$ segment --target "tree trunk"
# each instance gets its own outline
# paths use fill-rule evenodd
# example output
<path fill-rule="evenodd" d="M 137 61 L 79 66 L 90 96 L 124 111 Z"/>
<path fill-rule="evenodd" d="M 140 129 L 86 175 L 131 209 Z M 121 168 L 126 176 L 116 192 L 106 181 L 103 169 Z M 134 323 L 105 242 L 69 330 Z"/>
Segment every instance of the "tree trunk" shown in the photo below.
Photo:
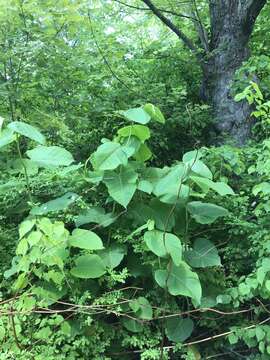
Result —
<path fill-rule="evenodd" d="M 225 141 L 226 136 L 232 138 L 236 145 L 243 145 L 250 136 L 251 128 L 252 124 L 251 113 L 252 110 L 247 101 L 235 102 L 231 93 L 231 85 L 232 85 L 235 73 L 239 66 L 235 67 L 236 68 L 226 70 L 226 63 L 224 67 L 218 62 L 221 67 L 213 66 L 209 66 L 211 82 L 209 92 L 210 96 L 209 100 L 213 108 L 214 122 L 214 127 L 220 141 L 221 137 Z"/>
<path fill-rule="evenodd" d="M 209 59 L 203 67 L 205 95 L 208 101 L 213 107 L 215 125 L 215 129 L 219 135 L 223 137 L 227 135 L 238 145 L 243 145 L 249 137 L 252 125 L 251 114 L 251 109 L 246 101 L 239 102 L 235 102 L 231 93 L 231 86 L 236 72 L 241 66 L 243 62 L 249 58 L 248 42 L 256 19 L 265 2 L 258 0 L 255 3 L 248 0 L 242 2 L 239 0 L 210 0 L 211 33 L 210 52 Z"/>
<path fill-rule="evenodd" d="M 238 146 L 244 144 L 249 137 L 251 129 L 251 109 L 247 101 L 235 102 L 231 91 L 232 85 L 236 71 L 240 68 L 243 62 L 248 59 L 249 53 L 246 40 L 235 32 L 224 33 L 217 48 L 214 51 L 203 70 L 204 77 L 203 81 L 206 93 L 206 100 L 212 105 L 214 118 L 214 126 L 218 136 L 222 136 L 226 135 L 231 137 Z"/>

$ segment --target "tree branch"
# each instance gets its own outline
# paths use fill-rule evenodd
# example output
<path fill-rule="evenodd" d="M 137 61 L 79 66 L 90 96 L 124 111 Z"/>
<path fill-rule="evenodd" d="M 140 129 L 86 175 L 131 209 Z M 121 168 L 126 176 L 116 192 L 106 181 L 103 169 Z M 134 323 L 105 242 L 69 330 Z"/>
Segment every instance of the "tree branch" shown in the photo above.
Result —
<path fill-rule="evenodd" d="M 103 52 L 98 43 L 96 39 L 92 25 L 91 17 L 90 16 L 90 12 L 88 12 L 88 18 L 90 26 L 90 29 L 92 37 L 97 49 L 105 64 L 114 78 L 120 82 L 127 90 L 134 92 L 119 76 L 115 73 Z"/>
<path fill-rule="evenodd" d="M 194 23 L 198 33 L 199 38 L 203 47 L 205 52 L 208 53 L 209 53 L 209 44 L 207 32 L 202 22 L 198 9 L 197 5 L 196 0 L 193 0 L 194 9 L 193 14 L 195 15 L 193 15 L 196 20 Z"/>
<path fill-rule="evenodd" d="M 267 1 L 268 0 L 253 0 L 245 1 L 241 0 L 242 4 L 245 8 L 245 10 L 243 20 L 243 24 L 246 29 L 251 32 L 258 16 L 265 5 Z"/>
<path fill-rule="evenodd" d="M 173 11 L 160 8 L 158 8 L 159 11 L 163 13 L 165 13 L 179 17 L 185 18 L 189 19 L 193 21 L 199 21 L 195 18 L 197 17 L 192 17 L 181 13 L 177 13 Z M 118 0 L 112 0 L 118 3 L 127 7 L 141 11 L 150 11 L 152 10 L 148 7 L 139 7 L 125 3 L 125 2 Z"/>
<path fill-rule="evenodd" d="M 170 19 L 163 15 L 161 11 L 153 4 L 151 0 L 140 0 L 143 1 L 149 8 L 163 23 L 177 35 L 179 39 L 181 39 L 185 45 L 186 46 L 194 53 L 197 59 L 201 64 L 202 62 L 202 55 L 199 50 L 194 44 L 191 39 L 186 36 L 184 32 L 175 25 Z"/>

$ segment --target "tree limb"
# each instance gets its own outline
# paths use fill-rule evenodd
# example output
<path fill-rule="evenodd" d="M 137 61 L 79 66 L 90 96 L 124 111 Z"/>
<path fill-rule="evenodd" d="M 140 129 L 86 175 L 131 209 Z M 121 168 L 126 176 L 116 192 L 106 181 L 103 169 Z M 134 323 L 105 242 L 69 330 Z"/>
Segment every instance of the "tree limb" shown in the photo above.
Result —
<path fill-rule="evenodd" d="M 177 13 L 173 11 L 165 9 L 159 8 L 158 9 L 160 12 L 169 14 L 175 16 L 189 19 L 193 21 L 199 21 L 195 18 L 197 17 L 192 17 L 181 13 Z M 125 2 L 118 0 L 112 0 L 120 4 L 130 8 L 142 11 L 150 11 L 152 10 L 148 7 L 139 7 L 125 3 Z"/>
<path fill-rule="evenodd" d="M 126 89 L 132 92 L 134 92 L 134 90 L 129 87 L 114 71 L 111 66 L 98 43 L 96 39 L 92 25 L 91 16 L 90 17 L 90 12 L 88 12 L 88 18 L 90 26 L 90 29 L 92 37 L 97 49 L 105 64 L 114 78 L 120 82 Z"/>
<path fill-rule="evenodd" d="M 254 24 L 257 18 L 267 1 L 268 0 L 249 0 L 248 2 L 247 0 L 245 4 L 246 10 L 243 21 L 244 20 L 245 25 L 247 26 L 252 30 Z"/>
<path fill-rule="evenodd" d="M 196 0 L 193 0 L 194 9 L 193 13 L 194 18 L 198 21 L 194 22 L 194 23 L 198 33 L 199 38 L 203 47 L 205 52 L 208 53 L 209 53 L 209 44 L 207 32 L 202 22 L 198 9 L 197 5 Z"/>
<path fill-rule="evenodd" d="M 163 23 L 177 35 L 179 39 L 181 39 L 185 45 L 186 46 L 194 53 L 197 59 L 201 64 L 202 62 L 202 55 L 199 50 L 194 44 L 191 39 L 186 36 L 184 32 L 175 25 L 170 19 L 163 15 L 161 11 L 153 4 L 151 0 L 140 0 L 143 1 L 149 8 Z"/>

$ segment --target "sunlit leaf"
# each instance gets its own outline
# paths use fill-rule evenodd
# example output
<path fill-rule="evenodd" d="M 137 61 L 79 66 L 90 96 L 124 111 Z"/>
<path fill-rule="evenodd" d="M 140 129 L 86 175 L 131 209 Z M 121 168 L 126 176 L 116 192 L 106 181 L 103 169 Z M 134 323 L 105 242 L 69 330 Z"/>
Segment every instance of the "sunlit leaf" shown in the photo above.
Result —
<path fill-rule="evenodd" d="M 98 235 L 93 232 L 89 230 L 80 229 L 76 229 L 74 230 L 73 230 L 72 234 L 69 239 L 69 242 L 70 246 L 71 246 L 83 249 L 92 250 L 98 250 L 103 249 L 103 245 L 102 241 Z"/>
<path fill-rule="evenodd" d="M 74 193 L 68 193 L 58 198 L 51 200 L 48 202 L 36 207 L 32 208 L 31 212 L 29 212 L 33 215 L 45 215 L 51 212 L 54 212 L 61 211 L 65 210 L 78 199 L 78 195 Z"/>
<path fill-rule="evenodd" d="M 26 123 L 19 121 L 16 121 L 9 123 L 7 127 L 13 131 L 24 136 L 33 140 L 43 145 L 45 144 L 45 137 L 34 127 Z"/>
<path fill-rule="evenodd" d="M 115 169 L 120 165 L 126 165 L 127 163 L 127 156 L 126 154 L 119 143 L 110 142 L 106 142 L 98 147 L 98 149 L 94 153 L 91 158 L 91 162 L 95 170 L 111 170 Z"/>
<path fill-rule="evenodd" d="M 90 254 L 88 255 L 83 255 L 79 257 L 75 260 L 75 265 L 76 266 L 71 269 L 71 274 L 75 277 L 87 279 L 93 278 L 98 278 L 105 274 L 106 270 L 105 266 L 101 258 L 97 255 L 94 255 Z"/>
<path fill-rule="evenodd" d="M 127 120 L 137 123 L 143 124 L 147 124 L 150 121 L 151 117 L 142 107 L 138 107 L 140 108 L 136 108 L 130 109 L 126 111 L 119 111 L 120 114 L 124 116 Z"/>
<path fill-rule="evenodd" d="M 121 167 L 119 172 L 114 172 L 110 171 L 106 172 L 104 179 L 104 183 L 106 184 L 109 193 L 112 198 L 120 204 L 125 207 L 129 204 L 135 192 L 137 187 L 136 183 L 137 181 L 138 175 L 130 165 L 126 167 Z"/>
<path fill-rule="evenodd" d="M 0 148 L 1 148 L 11 143 L 15 140 L 16 137 L 14 133 L 11 129 L 5 128 L 0 134 Z"/>
<path fill-rule="evenodd" d="M 147 126 L 139 125 L 131 125 L 122 128 L 118 130 L 118 134 L 123 137 L 126 137 L 135 136 L 140 140 L 143 142 L 148 139 L 150 138 L 150 131 L 148 127 Z"/>
<path fill-rule="evenodd" d="M 162 113 L 159 108 L 155 106 L 152 104 L 149 103 L 144 106 L 144 110 L 150 115 L 152 120 L 156 121 L 163 124 L 165 123 L 165 119 Z"/>
<path fill-rule="evenodd" d="M 38 146 L 38 147 L 32 150 L 27 151 L 27 155 L 31 160 L 35 162 L 40 166 L 67 166 L 71 165 L 74 161 L 72 154 L 65 149 L 57 146 L 48 146 L 50 147 L 42 146 Z"/>

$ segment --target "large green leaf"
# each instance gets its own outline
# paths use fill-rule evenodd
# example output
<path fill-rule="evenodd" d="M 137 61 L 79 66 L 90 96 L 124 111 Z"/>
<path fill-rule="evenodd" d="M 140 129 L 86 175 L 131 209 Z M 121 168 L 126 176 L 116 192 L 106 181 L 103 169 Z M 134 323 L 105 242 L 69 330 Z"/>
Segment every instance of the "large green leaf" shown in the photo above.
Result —
<path fill-rule="evenodd" d="M 148 146 L 145 144 L 141 144 L 138 150 L 134 155 L 134 158 L 138 161 L 143 163 L 144 162 L 148 160 L 152 157 L 152 153 Z"/>
<path fill-rule="evenodd" d="M 270 194 L 270 183 L 266 182 L 261 182 L 263 183 L 260 183 L 254 186 L 252 190 L 252 193 L 256 196 L 261 192 L 264 194 L 262 195 L 266 195 Z"/>
<path fill-rule="evenodd" d="M 190 194 L 190 190 L 189 186 L 182 184 L 175 184 L 174 188 L 173 186 L 167 189 L 168 190 L 164 189 L 164 193 L 159 195 L 159 200 L 164 203 L 170 204 L 174 204 L 177 202 L 186 203 Z"/>
<path fill-rule="evenodd" d="M 45 137 L 34 127 L 26 123 L 19 121 L 15 121 L 10 123 L 9 123 L 7 127 L 15 132 L 31 139 L 43 145 L 45 144 Z"/>
<path fill-rule="evenodd" d="M 210 203 L 203 203 L 199 201 L 192 201 L 194 202 L 189 202 L 187 206 L 187 209 L 192 216 L 198 223 L 205 224 L 209 224 L 213 223 L 216 219 L 220 217 L 227 216 L 229 213 L 226 209 L 220 206 Z"/>
<path fill-rule="evenodd" d="M 114 244 L 105 249 L 100 251 L 99 254 L 102 259 L 105 266 L 111 269 L 113 269 L 119 265 L 123 259 L 127 251 L 125 246 L 121 244 Z"/>
<path fill-rule="evenodd" d="M 135 136 L 140 140 L 143 142 L 148 139 L 150 138 L 150 131 L 148 127 L 147 126 L 139 125 L 131 125 L 122 128 L 118 130 L 118 134 L 123 137 L 128 137 Z"/>
<path fill-rule="evenodd" d="M 85 255 L 78 257 L 75 261 L 75 267 L 71 269 L 71 274 L 75 277 L 87 279 L 93 278 L 98 278 L 105 274 L 106 270 L 105 266 L 101 258 L 97 255 L 89 254 L 90 255 Z"/>
<path fill-rule="evenodd" d="M 203 268 L 213 266 L 217 266 L 221 265 L 220 258 L 218 254 L 218 252 L 215 246 L 208 240 L 203 238 L 199 238 L 194 242 L 193 249 L 185 252 L 185 258 L 188 263 L 193 267 L 197 268 L 201 267 Z"/>
<path fill-rule="evenodd" d="M 27 151 L 27 155 L 30 159 L 38 164 L 38 165 L 47 167 L 48 166 L 69 166 L 72 162 L 73 164 L 74 160 L 72 154 L 65 149 L 57 146 L 48 146 L 50 147 L 43 146 L 39 146 L 31 150 Z"/>
<path fill-rule="evenodd" d="M 25 172 L 25 167 L 28 175 L 28 176 L 32 176 L 37 174 L 38 172 L 38 167 L 36 163 L 28 159 L 16 159 L 11 163 L 12 169 L 10 172 L 15 173 L 19 173 L 24 174 Z"/>
<path fill-rule="evenodd" d="M 133 319 L 127 318 L 123 318 L 122 321 L 124 327 L 128 330 L 134 333 L 138 333 L 143 331 L 143 326 L 140 322 Z"/>
<path fill-rule="evenodd" d="M 103 245 L 102 241 L 98 235 L 93 232 L 89 230 L 80 229 L 76 229 L 74 230 L 73 230 L 72 234 L 69 239 L 69 243 L 71 246 L 89 250 L 98 250 L 103 249 Z"/>
<path fill-rule="evenodd" d="M 159 108 L 155 106 L 152 104 L 149 103 L 144 106 L 144 110 L 150 115 L 151 119 L 158 122 L 163 124 L 165 123 L 165 119 L 162 113 Z"/>
<path fill-rule="evenodd" d="M 67 292 L 67 288 L 66 287 L 62 287 L 61 289 L 57 288 L 55 284 L 51 282 L 46 282 L 44 281 L 37 284 L 41 286 L 36 286 L 36 285 L 32 287 L 31 292 L 37 296 L 38 301 L 42 301 L 42 305 L 45 306 L 49 306 L 53 304 L 59 300 L 64 296 L 65 296 Z"/>
<path fill-rule="evenodd" d="M 178 199 L 183 200 L 187 199 L 190 191 L 188 186 L 182 183 L 186 180 L 187 167 L 183 164 L 179 164 L 166 171 L 163 172 L 164 175 L 159 178 L 159 180 L 156 180 L 153 192 L 160 200 L 165 203 L 174 204 Z M 160 176 L 162 174 L 159 172 Z"/>
<path fill-rule="evenodd" d="M 119 172 L 114 172 L 110 171 L 106 172 L 104 178 L 104 182 L 108 189 L 110 196 L 117 202 L 126 208 L 133 196 L 135 192 L 137 187 L 136 183 L 137 181 L 138 175 L 130 165 L 125 167 L 120 167 Z"/>
<path fill-rule="evenodd" d="M 163 174 L 160 172 L 158 174 L 160 177 L 156 182 L 154 189 L 154 193 L 156 196 L 160 196 L 166 192 L 176 192 L 175 189 L 179 187 L 182 180 L 182 183 L 185 178 L 186 172 L 187 170 L 185 165 L 184 164 L 180 164 L 171 168 L 167 168 L 167 171 L 164 171 Z"/>
<path fill-rule="evenodd" d="M 209 188 L 215 191 L 220 195 L 222 196 L 229 195 L 234 195 L 234 192 L 230 186 L 223 182 L 214 182 L 211 180 L 210 179 L 196 176 L 191 176 L 190 178 L 199 186 L 204 190 L 207 192 L 208 188 Z"/>
<path fill-rule="evenodd" d="M 198 160 L 190 160 L 190 161 L 186 163 L 190 168 L 192 172 L 193 173 L 198 175 L 209 179 L 212 180 L 213 176 L 210 170 L 202 161 L 197 159 Z"/>
<path fill-rule="evenodd" d="M 138 190 L 142 191 L 146 193 L 151 194 L 153 189 L 153 186 L 149 181 L 145 180 L 140 180 L 138 183 Z"/>
<path fill-rule="evenodd" d="M 96 184 L 100 183 L 103 179 L 104 173 L 104 171 L 89 171 L 87 175 L 88 175 L 86 179 L 90 182 Z"/>
<path fill-rule="evenodd" d="M 98 206 L 94 206 L 90 208 L 85 210 L 75 218 L 75 223 L 76 227 L 79 227 L 86 224 L 93 223 L 99 224 L 100 226 L 105 227 L 109 226 L 111 224 L 115 221 L 116 217 L 113 213 L 105 213 L 105 210 L 101 207 Z"/>
<path fill-rule="evenodd" d="M 9 144 L 14 141 L 16 137 L 14 133 L 11 129 L 5 128 L 0 134 L 0 148 L 1 148 Z"/>
<path fill-rule="evenodd" d="M 58 245 L 55 245 L 50 247 L 41 255 L 40 262 L 46 265 L 47 266 L 52 266 L 56 265 L 57 266 L 63 271 L 64 265 L 68 258 L 69 254 L 68 250 Z"/>
<path fill-rule="evenodd" d="M 167 253 L 165 246 L 165 233 L 162 232 L 157 230 L 153 230 L 151 231 L 147 231 L 144 235 L 144 240 L 148 248 L 155 254 L 160 257 L 164 257 L 168 254 Z"/>
<path fill-rule="evenodd" d="M 147 181 L 152 184 L 153 187 L 155 187 L 160 180 L 161 179 L 167 175 L 171 170 L 171 168 L 167 167 L 162 168 L 148 167 L 142 170 L 142 179 Z"/>
<path fill-rule="evenodd" d="M 150 121 L 151 117 L 142 107 L 138 107 L 140 108 L 136 108 L 130 109 L 126 111 L 119 111 L 120 114 L 130 121 L 142 124 L 146 124 Z"/>
<path fill-rule="evenodd" d="M 169 340 L 177 343 L 182 342 L 189 338 L 192 332 L 194 327 L 194 323 L 193 322 L 190 318 L 186 318 L 184 319 L 180 317 L 176 317 L 172 318 L 168 318 L 166 321 L 166 334 Z"/>
<path fill-rule="evenodd" d="M 166 233 L 156 230 L 147 231 L 144 236 L 144 240 L 146 243 L 148 248 L 159 257 L 163 257 L 168 254 L 172 257 L 173 261 L 176 265 L 180 265 L 182 258 L 182 249 L 180 239 L 176 236 L 174 234 Z"/>
<path fill-rule="evenodd" d="M 124 141 L 122 145 L 122 150 L 126 153 L 127 157 L 128 158 L 134 155 L 139 150 L 141 145 L 143 145 L 140 140 L 136 137 L 135 136 L 131 136 L 124 139 Z"/>
<path fill-rule="evenodd" d="M 195 161 L 195 160 L 199 160 L 203 155 L 201 151 L 199 150 L 192 150 L 194 151 L 190 151 L 184 154 L 182 159 L 184 163 L 188 163 L 192 162 L 191 163 Z"/>
<path fill-rule="evenodd" d="M 25 235 L 31 231 L 34 226 L 36 222 L 35 219 L 30 219 L 32 220 L 26 220 L 21 223 L 19 227 L 19 231 L 20 239 L 22 239 Z"/>
<path fill-rule="evenodd" d="M 154 199 L 150 201 L 149 205 L 154 215 L 154 218 L 152 218 L 155 222 L 155 224 L 156 228 L 162 231 L 171 231 L 175 224 L 175 222 L 174 213 L 172 216 L 172 206 L 167 204 L 164 204 L 157 199 Z"/>
<path fill-rule="evenodd" d="M 165 238 L 165 247 L 167 251 L 171 257 L 175 265 L 177 265 L 177 266 L 181 264 L 182 256 L 182 248 L 180 239 L 176 236 L 174 234 L 166 233 Z"/>
<path fill-rule="evenodd" d="M 127 163 L 127 156 L 126 154 L 119 143 L 117 143 L 109 141 L 99 146 L 92 156 L 91 158 L 91 162 L 95 170 L 112 170 L 116 169 L 119 165 L 126 165 Z"/>
<path fill-rule="evenodd" d="M 146 223 L 150 220 L 153 220 L 157 229 L 163 231 L 171 231 L 175 224 L 175 218 L 174 214 L 171 214 L 171 210 L 172 206 L 161 202 L 157 199 L 152 199 L 148 205 L 138 202 L 131 208 L 129 212 L 133 217 L 135 222 L 141 225 Z"/>
<path fill-rule="evenodd" d="M 186 263 L 182 262 L 178 267 L 174 264 L 167 270 L 157 270 L 155 273 L 155 279 L 158 284 L 163 288 L 167 287 L 170 294 L 176 296 L 180 295 L 189 297 L 193 299 L 196 304 L 200 304 L 202 293 L 201 285 L 197 274 L 191 271 L 189 267 Z"/>
<path fill-rule="evenodd" d="M 52 200 L 39 206 L 33 208 L 30 212 L 33 215 L 45 215 L 49 213 L 50 212 L 54 212 L 66 210 L 69 206 L 77 200 L 79 196 L 77 194 L 69 192 L 62 196 L 58 198 Z"/>
<path fill-rule="evenodd" d="M 143 297 L 139 297 L 139 298 L 134 300 L 129 303 L 130 308 L 135 312 L 136 316 L 140 318 L 141 319 L 147 320 L 151 320 L 153 316 L 153 312 L 152 307 L 147 299 Z"/>

